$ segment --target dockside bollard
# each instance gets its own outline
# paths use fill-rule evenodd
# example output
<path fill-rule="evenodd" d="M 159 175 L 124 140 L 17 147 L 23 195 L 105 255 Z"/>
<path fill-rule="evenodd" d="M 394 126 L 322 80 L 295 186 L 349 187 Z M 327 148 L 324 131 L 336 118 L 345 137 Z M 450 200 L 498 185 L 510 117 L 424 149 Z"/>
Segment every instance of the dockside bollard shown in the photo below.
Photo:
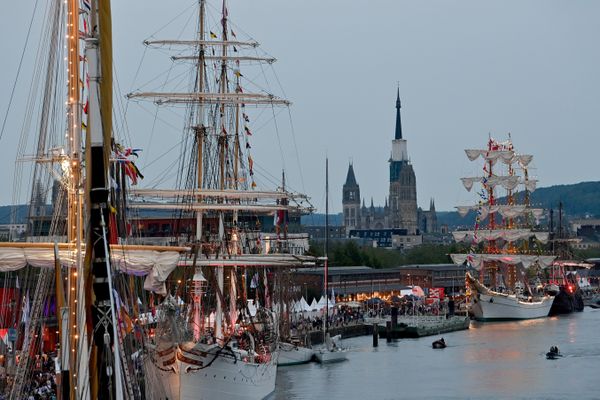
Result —
<path fill-rule="evenodd" d="M 454 316 L 455 314 L 455 303 L 453 299 L 450 299 L 448 302 L 448 311 L 447 318 L 450 318 Z"/>
<path fill-rule="evenodd" d="M 386 339 L 387 343 L 390 343 L 392 340 L 391 321 L 386 321 Z"/>
<path fill-rule="evenodd" d="M 378 330 L 378 325 L 379 324 L 375 323 L 373 325 L 373 347 L 378 347 L 378 337 L 379 339 Z"/>
<path fill-rule="evenodd" d="M 391 307 L 391 329 L 394 330 L 397 328 L 398 322 L 398 307 Z"/>

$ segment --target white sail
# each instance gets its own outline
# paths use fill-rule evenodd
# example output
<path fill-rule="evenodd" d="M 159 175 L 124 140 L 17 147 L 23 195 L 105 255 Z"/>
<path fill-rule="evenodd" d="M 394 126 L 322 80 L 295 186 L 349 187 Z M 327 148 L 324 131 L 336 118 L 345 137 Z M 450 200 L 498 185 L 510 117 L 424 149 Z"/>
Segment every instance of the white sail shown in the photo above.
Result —
<path fill-rule="evenodd" d="M 480 243 L 485 241 L 489 241 L 502 239 L 508 242 L 513 242 L 521 240 L 525 240 L 534 237 L 540 242 L 544 243 L 548 242 L 549 232 L 536 232 L 526 229 L 496 229 L 492 230 L 488 229 L 483 229 L 476 231 L 455 231 L 452 233 L 455 241 L 459 242 L 464 241 Z"/>
<path fill-rule="evenodd" d="M 180 251 L 189 251 L 189 248 L 165 247 L 163 251 L 153 250 L 151 246 L 146 249 L 134 246 L 129 247 L 116 245 L 111 247 L 111 264 L 117 269 L 128 275 L 145 276 L 144 289 L 160 294 L 166 294 L 164 283 L 169 275 L 179 263 L 180 257 Z M 5 243 L 0 248 L 0 272 L 19 270 L 27 266 L 42 268 L 53 268 L 55 263 L 55 257 L 52 243 Z M 59 260 L 62 265 L 71 268 L 77 267 L 77 254 L 74 249 L 63 245 L 59 252 Z"/>
<path fill-rule="evenodd" d="M 465 152 L 470 161 L 474 161 L 478 158 L 481 157 L 485 160 L 492 163 L 493 165 L 499 160 L 506 164 L 517 163 L 524 167 L 528 166 L 531 161 L 532 161 L 533 157 L 532 155 L 518 154 L 511 150 L 490 150 L 470 149 L 466 149 Z"/>
<path fill-rule="evenodd" d="M 530 208 L 525 205 L 495 205 L 491 206 L 487 205 L 473 205 L 471 206 L 457 206 L 455 207 L 461 217 L 465 217 L 468 213 L 470 211 L 478 212 L 481 220 L 485 219 L 490 214 L 498 213 L 506 218 L 514 218 L 524 216 L 526 216 L 531 213 L 537 221 L 543 216 L 544 209 L 538 208 Z"/>
<path fill-rule="evenodd" d="M 532 192 L 536 190 L 538 180 L 534 179 L 529 179 L 525 180 L 522 180 L 520 183 L 524 185 L 526 189 L 530 192 Z"/>
<path fill-rule="evenodd" d="M 507 190 L 514 190 L 521 182 L 518 175 L 510 175 L 508 176 L 501 176 L 479 177 L 468 177 L 460 178 L 463 184 L 467 191 L 471 191 L 472 188 L 475 183 L 481 183 L 493 188 L 497 186 L 501 186 Z"/>
<path fill-rule="evenodd" d="M 550 266 L 556 257 L 552 256 L 525 255 L 517 254 L 449 254 L 456 265 L 461 265 L 467 262 L 476 270 L 480 270 L 483 266 L 483 262 L 497 262 L 509 265 L 516 265 L 521 264 L 525 269 L 537 263 L 543 268 Z"/>

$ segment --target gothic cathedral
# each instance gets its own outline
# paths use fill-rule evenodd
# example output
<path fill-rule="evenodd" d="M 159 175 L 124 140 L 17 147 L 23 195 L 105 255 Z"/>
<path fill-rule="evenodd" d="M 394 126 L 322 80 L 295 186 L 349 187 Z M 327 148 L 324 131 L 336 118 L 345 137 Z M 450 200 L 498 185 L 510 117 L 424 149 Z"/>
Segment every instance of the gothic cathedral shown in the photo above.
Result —
<path fill-rule="evenodd" d="M 430 204 L 430 212 L 422 212 L 417 206 L 416 177 L 408 155 L 407 142 L 402 135 L 401 116 L 400 112 L 401 104 L 398 90 L 396 104 L 396 120 L 395 135 L 392 141 L 392 149 L 390 162 L 390 179 L 389 194 L 384 207 L 374 207 L 372 198 L 370 207 L 366 207 L 363 198 L 361 207 L 360 188 L 356 180 L 353 165 L 349 165 L 346 181 L 343 187 L 343 205 L 344 223 L 347 235 L 351 230 L 362 229 L 401 229 L 406 231 L 405 235 L 416 235 L 423 232 L 436 230 L 437 221 L 432 221 L 435 217 L 433 199 Z"/>

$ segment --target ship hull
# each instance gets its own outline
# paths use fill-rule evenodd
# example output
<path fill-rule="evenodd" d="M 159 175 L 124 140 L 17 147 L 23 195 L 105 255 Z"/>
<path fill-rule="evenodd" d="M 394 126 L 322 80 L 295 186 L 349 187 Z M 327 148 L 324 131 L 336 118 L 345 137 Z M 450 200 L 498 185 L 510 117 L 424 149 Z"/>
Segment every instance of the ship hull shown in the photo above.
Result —
<path fill-rule="evenodd" d="M 471 307 L 471 312 L 476 320 L 484 321 L 505 320 L 521 320 L 542 318 L 548 316 L 553 303 L 553 297 L 545 296 L 539 300 L 535 301 L 525 301 L 518 299 L 515 295 L 495 294 L 486 294 L 480 293 L 473 301 Z"/>
<path fill-rule="evenodd" d="M 311 349 L 300 346 L 296 346 L 288 343 L 280 343 L 280 350 L 277 362 L 278 366 L 286 366 L 304 364 L 312 361 L 315 355 L 315 351 Z"/>
<path fill-rule="evenodd" d="M 579 312 L 583 311 L 584 307 L 583 298 L 580 290 L 576 290 L 576 291 L 572 293 L 568 293 L 562 286 L 559 292 L 556 297 L 555 297 L 550 311 L 550 315 L 554 315 L 567 314 L 574 312 Z"/>
<path fill-rule="evenodd" d="M 170 344 L 157 347 L 149 345 L 150 352 L 148 356 L 145 360 L 146 376 L 150 378 L 151 386 L 148 394 L 151 393 L 154 398 L 163 399 L 179 399 L 179 377 L 178 364 L 176 359 L 177 349 L 176 345 Z"/>
<path fill-rule="evenodd" d="M 347 350 L 332 350 L 322 349 L 314 353 L 318 362 L 323 364 L 328 363 L 332 363 L 339 362 L 343 361 L 347 359 Z"/>
<path fill-rule="evenodd" d="M 275 389 L 275 382 L 277 370 L 277 364 L 275 359 L 258 363 L 245 361 L 238 351 L 218 352 L 218 347 L 213 347 L 204 351 L 199 351 L 195 347 L 191 352 L 180 348 L 178 355 L 179 377 L 180 381 L 179 400 L 231 399 L 230 400 L 262 399 L 271 394 Z"/>

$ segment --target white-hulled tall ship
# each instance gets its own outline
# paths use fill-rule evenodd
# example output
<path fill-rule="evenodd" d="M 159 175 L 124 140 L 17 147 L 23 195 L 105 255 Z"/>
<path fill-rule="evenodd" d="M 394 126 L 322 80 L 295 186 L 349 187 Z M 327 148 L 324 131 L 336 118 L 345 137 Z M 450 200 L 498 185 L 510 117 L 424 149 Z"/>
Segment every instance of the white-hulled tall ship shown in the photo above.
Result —
<path fill-rule="evenodd" d="M 175 400 L 220 399 L 261 399 L 275 390 L 279 338 L 278 323 L 287 316 L 277 315 L 274 300 L 283 289 L 276 272 L 315 261 L 303 255 L 304 246 L 294 246 L 299 240 L 308 243 L 308 238 L 289 235 L 287 229 L 289 218 L 310 212 L 312 207 L 306 197 L 287 190 L 284 175 L 274 190 L 259 190 L 256 182 L 257 168 L 252 156 L 252 119 L 255 109 L 272 109 L 266 114 L 275 116 L 275 108 L 290 106 L 290 102 L 265 91 L 254 93 L 255 81 L 247 79 L 253 65 L 260 72 L 264 64 L 272 64 L 275 59 L 257 54 L 258 43 L 252 40 L 239 40 L 230 25 L 228 9 L 224 0 L 217 18 L 208 18 L 207 1 L 199 0 L 197 37 L 192 40 L 147 40 L 147 46 L 173 52 L 172 62 L 190 66 L 192 89 L 185 92 L 133 92 L 128 95 L 129 100 L 150 100 L 161 106 L 186 106 L 185 128 L 178 172 L 178 187 L 174 189 L 136 189 L 130 206 L 137 209 L 168 210 L 195 222 L 184 232 L 173 232 L 170 240 L 176 242 L 193 242 L 194 256 L 185 262 L 187 281 L 193 286 L 183 298 L 183 304 L 167 302 L 161 306 L 161 318 L 153 341 L 147 375 L 158 375 L 164 384 L 159 384 L 155 391 Z M 260 229 L 272 217 L 276 232 L 270 235 Z M 253 306 L 248 306 L 251 297 Z"/>
<path fill-rule="evenodd" d="M 5 365 L 9 383 L 0 394 L 14 400 L 40 396 L 85 399 L 164 399 L 263 398 L 275 389 L 278 330 L 271 304 L 281 290 L 274 272 L 312 261 L 302 255 L 304 239 L 287 234 L 288 212 L 298 215 L 312 208 L 305 197 L 286 190 L 284 178 L 276 190 L 255 190 L 249 139 L 250 105 L 285 106 L 288 102 L 266 93 L 249 94 L 243 88 L 240 64 L 274 62 L 268 57 L 238 55 L 243 48 L 256 49 L 257 42 L 229 40 L 226 8 L 223 4 L 221 41 L 201 21 L 197 40 L 152 43 L 148 46 L 189 46 L 194 52 L 175 55 L 174 62 L 191 62 L 196 86 L 192 93 L 155 94 L 156 103 L 188 105 L 188 118 L 182 147 L 193 159 L 181 158 L 181 187 L 171 190 L 141 191 L 131 200 L 128 187 L 142 177 L 134 162 L 137 150 L 118 145 L 119 124 L 113 124 L 112 61 L 111 0 L 54 0 L 46 3 L 33 79 L 16 156 L 15 189 L 27 181 L 23 176 L 31 176 L 30 216 L 25 233 L 0 244 L 0 271 L 2 304 L 0 329 L 8 329 L 12 345 Z M 156 199 L 150 208 L 175 210 L 193 215 L 195 224 L 187 232 L 170 231 L 169 245 L 147 245 L 138 237 L 137 226 L 126 218 L 133 207 L 143 208 Z M 262 234 L 260 225 L 274 217 L 277 234 Z M 247 293 L 264 305 L 251 312 L 246 301 Z M 165 295 L 166 299 L 155 316 L 149 309 Z M 34 161 L 31 175 L 22 172 L 23 161 Z M 53 193 L 51 206 L 46 203 L 49 191 Z M 13 204 L 23 203 L 16 192 Z M 154 97 L 136 92 L 131 97 Z M 134 203 L 144 194 L 145 203 Z M 205 1 L 200 1 L 201 17 Z"/>
<path fill-rule="evenodd" d="M 529 155 L 519 154 L 514 150 L 511 140 L 502 142 L 489 138 L 487 149 L 475 149 L 465 150 L 467 157 L 472 161 L 483 158 L 483 176 L 462 178 L 463 185 L 469 192 L 475 184 L 481 184 L 481 190 L 477 192 L 478 202 L 473 206 L 460 206 L 456 208 L 463 217 L 470 211 L 476 212 L 476 220 L 474 230 L 453 232 L 455 241 L 469 243 L 468 251 L 464 254 L 450 254 L 455 264 L 466 265 L 479 273 L 477 278 L 471 271 L 466 273 L 466 281 L 470 290 L 470 302 L 472 315 L 479 320 L 503 320 L 540 318 L 548 316 L 554 297 L 543 293 L 538 293 L 528 285 L 526 270 L 531 267 L 547 268 L 556 257 L 544 254 L 543 244 L 548 241 L 548 232 L 535 231 L 531 229 L 535 221 L 539 220 L 543 214 L 543 209 L 529 207 L 529 193 L 535 190 L 537 181 L 528 177 L 528 167 L 533 157 Z M 501 205 L 499 198 L 500 187 L 505 190 L 505 199 Z M 516 194 L 519 187 L 524 188 L 521 193 Z"/>

